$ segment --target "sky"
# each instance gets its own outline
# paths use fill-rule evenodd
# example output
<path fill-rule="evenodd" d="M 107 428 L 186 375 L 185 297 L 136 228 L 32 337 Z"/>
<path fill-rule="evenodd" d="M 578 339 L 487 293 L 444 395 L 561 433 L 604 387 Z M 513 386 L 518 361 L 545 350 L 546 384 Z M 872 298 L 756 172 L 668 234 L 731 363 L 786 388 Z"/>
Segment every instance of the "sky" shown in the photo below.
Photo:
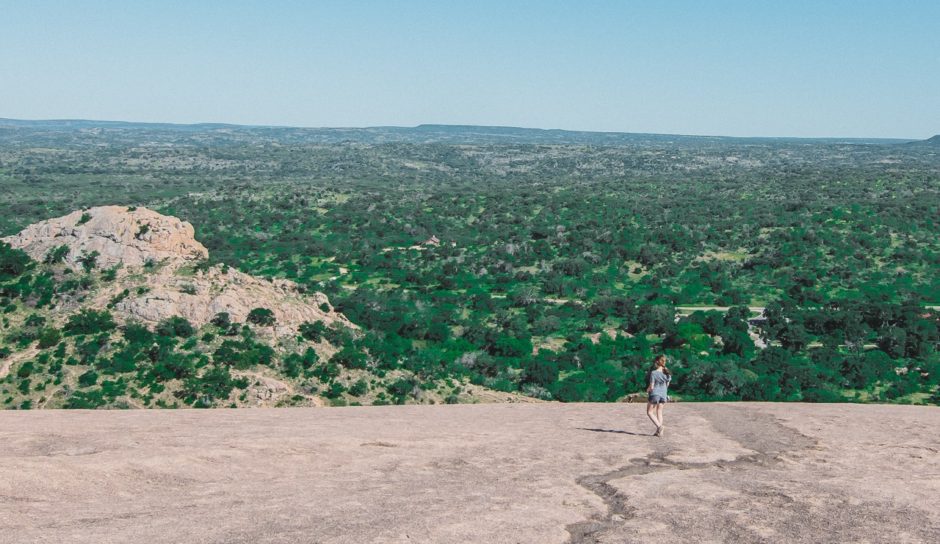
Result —
<path fill-rule="evenodd" d="M 87 119 L 185 123 L 206 122 L 317 127 L 410 126 L 427 123 L 493 125 L 602 131 L 747 136 L 926 138 L 940 132 L 940 2 L 935 0 L 697 1 L 644 0 L 500 1 L 280 1 L 92 1 L 0 0 L 0 117 L 23 119 Z"/>

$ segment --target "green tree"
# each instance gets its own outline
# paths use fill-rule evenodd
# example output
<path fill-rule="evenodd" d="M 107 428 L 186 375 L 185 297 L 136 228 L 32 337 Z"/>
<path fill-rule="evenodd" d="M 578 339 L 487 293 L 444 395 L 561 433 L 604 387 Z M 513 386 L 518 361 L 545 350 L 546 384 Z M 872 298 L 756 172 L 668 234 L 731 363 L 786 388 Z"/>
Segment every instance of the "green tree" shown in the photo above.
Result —
<path fill-rule="evenodd" d="M 85 308 L 78 313 L 70 316 L 63 328 L 64 333 L 68 336 L 79 335 L 88 335 L 111 331 L 115 329 L 116 325 L 110 312 L 93 310 Z"/>
<path fill-rule="evenodd" d="M 0 241 L 0 280 L 5 280 L 17 277 L 26 271 L 30 264 L 30 260 L 27 254 L 21 250 L 12 248 L 8 243 Z"/>
<path fill-rule="evenodd" d="M 254 308 L 249 313 L 246 319 L 249 323 L 261 326 L 273 326 L 276 321 L 274 314 L 270 309 L 264 308 Z"/>
<path fill-rule="evenodd" d="M 177 316 L 172 316 L 161 321 L 156 327 L 155 331 L 158 335 L 172 337 L 188 338 L 195 334 L 195 330 L 191 323 L 183 317 Z"/>

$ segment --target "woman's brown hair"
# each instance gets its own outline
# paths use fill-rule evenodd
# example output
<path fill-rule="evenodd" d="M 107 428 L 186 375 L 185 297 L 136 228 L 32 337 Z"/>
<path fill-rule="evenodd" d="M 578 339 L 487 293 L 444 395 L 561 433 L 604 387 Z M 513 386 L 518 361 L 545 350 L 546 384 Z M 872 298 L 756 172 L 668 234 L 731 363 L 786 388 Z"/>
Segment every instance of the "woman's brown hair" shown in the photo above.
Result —
<path fill-rule="evenodd" d="M 662 361 L 662 370 L 667 376 L 671 376 L 671 372 L 669 370 L 666 366 L 667 357 L 662 354 L 658 354 L 654 359 L 654 364 L 653 371 L 659 366 L 660 361 Z"/>

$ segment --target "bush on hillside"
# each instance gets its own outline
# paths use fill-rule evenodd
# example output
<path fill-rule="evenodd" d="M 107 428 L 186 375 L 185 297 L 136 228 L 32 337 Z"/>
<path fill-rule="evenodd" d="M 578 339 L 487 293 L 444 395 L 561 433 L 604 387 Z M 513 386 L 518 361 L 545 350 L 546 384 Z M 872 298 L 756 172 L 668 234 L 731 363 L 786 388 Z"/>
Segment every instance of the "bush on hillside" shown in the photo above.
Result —
<path fill-rule="evenodd" d="M 31 261 L 28 255 L 21 250 L 13 248 L 5 242 L 0 242 L 0 280 L 5 280 L 17 277 L 27 270 Z"/>
<path fill-rule="evenodd" d="M 275 324 L 276 320 L 272 310 L 265 308 L 254 308 L 249 313 L 246 319 L 249 323 L 255 324 L 261 326 L 271 326 Z"/>
<path fill-rule="evenodd" d="M 165 319 L 160 322 L 154 330 L 159 335 L 169 337 L 189 338 L 195 333 L 195 329 L 189 321 L 182 317 L 178 316 L 174 316 Z"/>
<path fill-rule="evenodd" d="M 63 328 L 63 330 L 67 336 L 96 334 L 102 332 L 107 332 L 114 329 L 116 325 L 110 312 L 106 311 L 99 311 L 88 309 L 82 309 L 79 313 L 71 315 Z"/>

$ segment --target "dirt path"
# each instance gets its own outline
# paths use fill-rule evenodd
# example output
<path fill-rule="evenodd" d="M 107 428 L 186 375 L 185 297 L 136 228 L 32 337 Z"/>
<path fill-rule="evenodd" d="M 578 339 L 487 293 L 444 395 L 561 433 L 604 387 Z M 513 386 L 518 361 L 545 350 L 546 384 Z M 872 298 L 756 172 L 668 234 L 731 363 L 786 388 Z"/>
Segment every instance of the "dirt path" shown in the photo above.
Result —
<path fill-rule="evenodd" d="M 654 438 L 642 405 L 550 404 L 479 405 L 296 409 L 140 411 L 0 412 L 0 534 L 5 542 L 145 542 L 260 543 L 275 542 L 716 542 L 931 542 L 940 531 L 940 514 L 932 506 L 940 491 L 940 409 L 929 407 L 775 404 L 676 404 L 668 407 L 666 437 Z"/>

